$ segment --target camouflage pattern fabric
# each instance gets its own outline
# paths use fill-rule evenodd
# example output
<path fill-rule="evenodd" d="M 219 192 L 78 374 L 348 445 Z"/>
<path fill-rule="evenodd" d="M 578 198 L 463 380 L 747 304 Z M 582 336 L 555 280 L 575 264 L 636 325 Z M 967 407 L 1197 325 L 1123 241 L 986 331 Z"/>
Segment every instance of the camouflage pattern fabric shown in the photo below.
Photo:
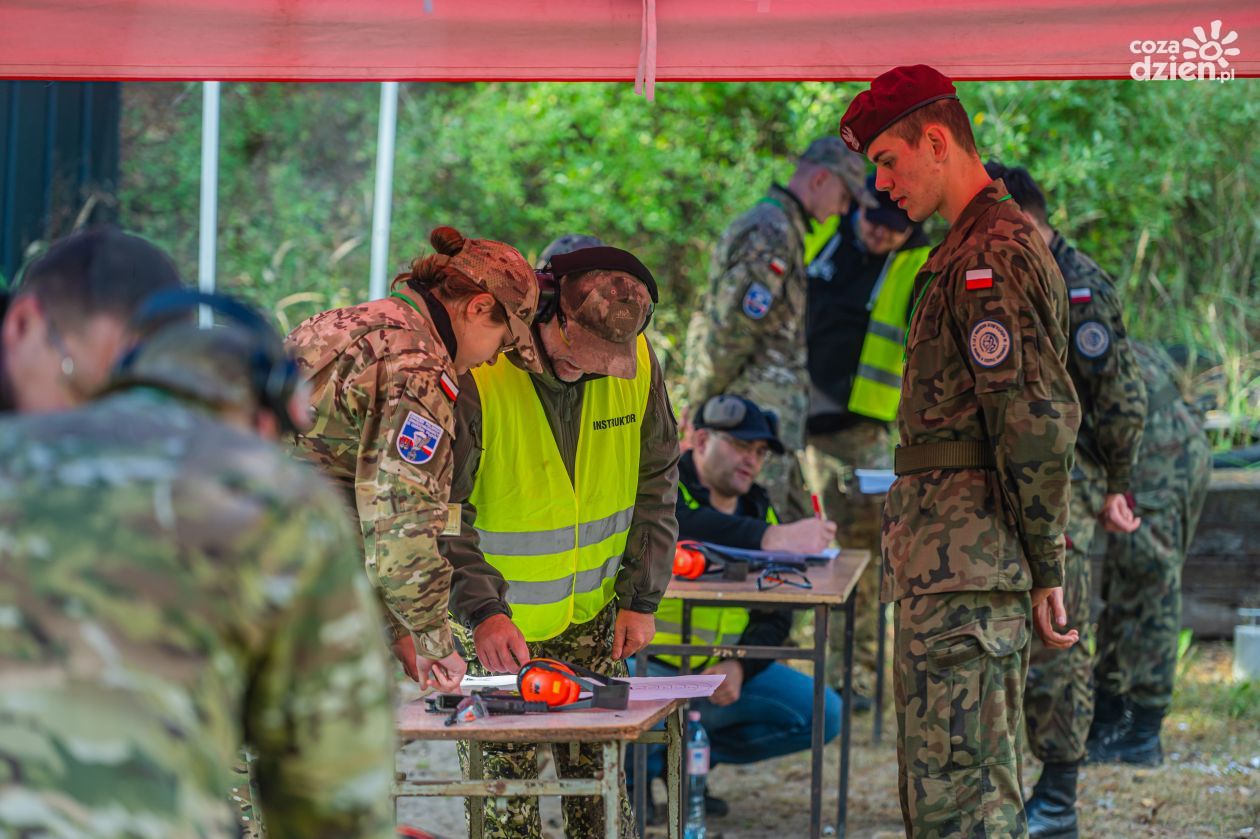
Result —
<path fill-rule="evenodd" d="M 944 839 L 948 837 L 1027 837 L 1020 781 L 1019 748 L 1023 686 L 1028 664 L 1030 598 L 1027 592 L 960 592 L 903 598 L 895 604 L 894 685 L 898 731 L 899 790 L 906 835 L 921 839 Z"/>
<path fill-rule="evenodd" d="M 862 422 L 837 432 L 809 435 L 806 462 L 809 485 L 819 492 L 826 516 L 837 523 L 837 541 L 846 549 L 868 550 L 873 558 L 880 556 L 880 523 L 883 495 L 862 495 L 854 469 L 891 469 L 893 465 L 889 427 L 879 423 Z M 866 696 L 874 696 L 878 635 L 879 582 L 880 576 L 878 562 L 870 562 L 855 588 L 854 667 L 855 690 Z M 827 671 L 828 684 L 839 690 L 843 681 L 843 646 L 845 619 L 843 612 L 835 612 L 829 624 Z"/>
<path fill-rule="evenodd" d="M 1031 750 L 1043 762 L 1069 763 L 1084 759 L 1086 739 L 1093 715 L 1093 677 L 1094 624 L 1091 618 L 1091 567 L 1088 555 L 1106 494 L 1128 491 L 1145 418 L 1147 399 L 1139 365 L 1127 335 L 1120 303 L 1112 282 L 1097 264 L 1075 249 L 1056 233 L 1049 245 L 1068 287 L 1070 335 L 1067 366 L 1083 407 L 1073 472 L 1064 586 L 1069 626 L 1080 631 L 1080 642 L 1065 650 L 1048 649 L 1034 637 L 1025 706 Z"/>
<path fill-rule="evenodd" d="M 1024 625 L 1030 620 L 1029 597 L 1009 593 L 1062 585 L 1064 543 L 1079 406 L 1066 366 L 1068 326 L 1066 289 L 1048 248 L 999 180 L 989 184 L 965 207 L 917 276 L 898 420 L 901 447 L 952 440 L 991 442 L 997 469 L 936 469 L 899 476 L 889 490 L 884 512 L 882 597 L 898 603 L 898 652 L 893 655 L 902 764 L 901 794 L 907 829 L 914 836 L 973 834 L 985 820 L 996 819 L 993 835 L 1018 835 L 1024 830 L 1018 766 L 1004 762 L 1001 769 L 925 754 L 919 732 L 925 708 L 935 706 L 915 668 L 928 652 L 909 645 L 960 626 L 960 618 L 948 606 L 956 599 L 982 614 L 987 602 L 1018 610 Z M 964 758 L 989 746 L 980 736 L 1014 737 L 1022 707 L 1025 659 L 999 667 L 1004 680 L 994 707 L 976 715 L 977 697 L 969 695 L 949 724 L 950 739 L 935 746 Z"/>
<path fill-rule="evenodd" d="M 572 625 L 555 638 L 530 644 L 530 651 L 534 658 L 551 658 L 576 664 L 609 676 L 629 676 L 626 662 L 611 659 L 617 608 L 614 602 L 585 624 Z M 537 797 L 509 797 L 505 808 L 496 810 L 490 798 L 485 805 L 486 836 L 490 839 L 542 839 L 542 828 Z M 497 743 L 481 744 L 485 778 L 538 778 L 540 744 Z M 605 833 L 603 799 L 595 796 L 572 796 L 563 798 L 564 835 L 568 837 L 603 837 Z M 591 778 L 602 769 L 602 744 L 580 744 L 575 758 L 568 744 L 555 744 L 552 748 L 557 774 L 563 778 Z M 467 653 L 468 675 L 489 675 L 473 653 L 472 633 L 461 625 L 453 623 L 452 627 L 459 644 Z M 637 835 L 623 776 L 619 834 L 622 839 L 634 839 Z M 461 765 L 467 777 L 469 742 L 461 741 L 458 745 Z"/>
<path fill-rule="evenodd" d="M 707 286 L 701 306 L 690 321 L 686 344 L 686 376 L 689 405 L 696 411 L 708 398 L 723 393 L 738 394 L 779 415 L 780 437 L 789 453 L 769 456 L 758 479 L 770 492 L 773 505 L 789 521 L 812 514 L 795 454 L 804 447 L 804 426 L 808 405 L 805 326 L 807 287 L 804 260 L 804 239 L 812 221 L 798 199 L 784 188 L 775 185 L 762 201 L 728 226 L 712 255 Z"/>
<path fill-rule="evenodd" d="M 451 440 L 454 427 L 455 369 L 448 351 L 432 323 L 425 302 L 405 285 L 398 290 L 411 302 L 390 298 L 317 314 L 294 329 L 285 343 L 313 388 L 314 427 L 295 441 L 301 454 L 341 486 L 361 525 L 366 566 L 384 605 L 395 640 L 411 629 L 417 654 L 437 659 L 454 652 L 446 619 L 451 567 L 438 551 L 437 538 L 447 524 L 447 507 L 453 471 Z"/>
<path fill-rule="evenodd" d="M 1098 660 L 1094 674 L 1100 687 L 1145 708 L 1166 710 L 1171 704 L 1178 634 L 1181 627 L 1181 572 L 1206 496 L 1212 469 L 1209 442 L 1196 416 L 1179 394 L 1174 363 L 1160 349 L 1134 342 L 1134 347 L 1151 400 L 1131 489 L 1143 524 L 1134 534 L 1109 534 L 1102 589 L 1105 603 L 1098 628 Z"/>
<path fill-rule="evenodd" d="M 232 838 L 239 834 L 226 790 L 243 743 L 257 755 L 259 803 L 276 836 L 390 837 L 393 731 L 389 676 L 368 586 L 357 566 L 357 545 L 335 493 L 310 470 L 254 435 L 219 423 L 208 412 L 150 388 L 118 392 L 80 410 L 7 422 L 0 438 L 0 594 L 0 662 L 5 684 L 0 706 L 0 836 Z"/>

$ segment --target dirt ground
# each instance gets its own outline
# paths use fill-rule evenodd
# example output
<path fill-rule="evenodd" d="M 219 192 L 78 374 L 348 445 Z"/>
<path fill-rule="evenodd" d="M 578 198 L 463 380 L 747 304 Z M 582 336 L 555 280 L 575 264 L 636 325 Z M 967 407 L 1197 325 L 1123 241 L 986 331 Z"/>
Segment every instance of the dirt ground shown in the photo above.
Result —
<path fill-rule="evenodd" d="M 1162 837 L 1184 839 L 1203 837 L 1260 837 L 1260 684 L 1236 685 L 1231 682 L 1232 653 L 1228 644 L 1194 645 L 1185 659 L 1172 713 L 1164 726 L 1165 765 L 1157 769 L 1110 766 L 1086 767 L 1083 771 L 1079 807 L 1082 837 Z M 784 839 L 808 835 L 809 755 L 803 753 L 750 766 L 719 766 L 709 775 L 711 791 L 731 804 L 730 816 L 709 821 L 709 839 Z M 890 708 L 886 708 L 884 738 L 878 747 L 872 740 L 873 715 L 858 715 L 854 720 L 848 836 L 862 839 L 902 836 L 896 790 L 895 725 Z M 414 800 L 399 803 L 400 823 L 422 827 L 441 839 L 467 836 L 460 799 Z M 423 777 L 453 776 L 458 773 L 453 744 L 410 744 L 400 754 L 399 769 Z M 837 800 L 839 741 L 827 746 L 824 815 L 826 824 L 834 829 Z M 557 801 L 542 802 L 547 839 L 562 837 Z M 1030 788 L 1040 769 L 1031 756 L 1025 765 L 1025 786 Z M 649 829 L 649 837 L 664 837 L 664 829 Z"/>

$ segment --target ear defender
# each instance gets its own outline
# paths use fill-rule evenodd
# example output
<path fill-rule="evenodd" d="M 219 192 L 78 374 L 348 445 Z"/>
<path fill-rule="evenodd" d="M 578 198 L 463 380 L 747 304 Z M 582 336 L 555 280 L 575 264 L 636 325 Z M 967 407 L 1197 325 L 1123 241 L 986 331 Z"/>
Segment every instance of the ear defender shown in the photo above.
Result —
<path fill-rule="evenodd" d="M 673 564 L 673 572 L 675 576 L 687 579 L 695 579 L 701 576 L 707 568 L 707 561 L 704 555 L 699 549 L 689 546 L 684 542 L 679 542 L 676 547 Z"/>
<path fill-rule="evenodd" d="M 567 664 L 551 659 L 536 659 L 524 664 L 518 676 L 518 690 L 525 700 L 543 702 L 552 707 L 569 704 L 578 700 L 581 691 L 581 687 L 574 672 Z"/>

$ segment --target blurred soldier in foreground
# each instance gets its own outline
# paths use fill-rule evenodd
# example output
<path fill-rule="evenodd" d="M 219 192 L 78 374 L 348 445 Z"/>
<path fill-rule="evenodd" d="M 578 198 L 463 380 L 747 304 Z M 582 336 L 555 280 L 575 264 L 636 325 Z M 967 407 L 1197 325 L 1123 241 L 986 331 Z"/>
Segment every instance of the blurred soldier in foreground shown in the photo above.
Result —
<path fill-rule="evenodd" d="M 104 397 L 75 411 L 10 421 L 0 431 L 0 598 L 6 605 L 0 625 L 0 762 L 0 834 L 27 836 L 236 837 L 239 833 L 225 791 L 242 744 L 255 753 L 260 805 L 275 836 L 390 837 L 393 734 L 386 662 L 370 598 L 340 501 L 310 469 L 294 462 L 270 441 L 305 418 L 304 396 L 278 336 L 255 314 L 221 298 L 209 298 L 232 318 L 233 325 L 206 331 L 181 323 L 159 330 L 122 361 Z M 185 313 L 204 297 L 176 291 L 146 307 L 145 319 Z"/>
<path fill-rule="evenodd" d="M 796 456 L 805 447 L 804 431 L 809 395 L 805 332 L 807 283 L 804 260 L 805 239 L 813 223 L 847 212 L 854 201 L 870 207 L 875 203 L 864 187 L 865 163 L 834 136 L 816 139 L 801 156 L 788 186 L 773 185 L 762 200 L 729 225 L 713 252 L 704 299 L 690 322 L 687 339 L 686 374 L 689 406 L 699 407 L 712 397 L 725 392 L 741 394 L 779 415 L 785 454 L 772 456 L 763 469 L 762 480 L 775 507 L 789 521 L 813 515 Z"/>
<path fill-rule="evenodd" d="M 1204 503 L 1211 474 L 1210 446 L 1200 422 L 1182 396 L 1174 364 L 1161 349 L 1134 342 L 1148 397 L 1144 432 L 1131 485 L 1135 507 L 1144 524 L 1135 533 L 1110 535 L 1102 573 L 1104 608 L 1098 628 L 1098 656 L 1095 671 L 1097 709 L 1088 742 L 1089 759 L 1094 762 L 1119 762 L 1149 766 L 1162 763 L 1161 723 L 1171 704 L 1181 623 L 1181 590 L 1182 568 Z"/>
<path fill-rule="evenodd" d="M 876 164 L 877 184 L 916 222 L 938 212 L 950 225 L 949 232 L 916 276 L 898 418 L 900 441 L 893 465 L 898 476 L 886 498 L 883 537 L 883 599 L 895 603 L 894 685 L 898 726 L 899 789 L 905 829 L 910 837 L 1026 836 L 1018 749 L 1031 620 L 1047 645 L 1069 647 L 1079 635 L 1054 631 L 1067 622 L 1062 600 L 1064 539 L 1079 408 L 1066 364 L 1068 318 L 1066 290 L 1050 252 L 1000 181 L 990 180 L 978 156 L 970 122 L 951 81 L 925 64 L 888 70 L 853 100 L 841 121 L 841 138 Z"/>
<path fill-rule="evenodd" d="M 991 162 L 985 166 L 990 176 L 1003 182 L 1051 251 L 1067 285 L 1069 301 L 1069 330 L 1068 369 L 1081 402 L 1082 419 L 1075 452 L 1064 578 L 1065 604 L 1070 626 L 1078 630 L 1083 641 L 1066 649 L 1053 649 L 1034 639 L 1024 700 L 1030 747 L 1044 767 L 1026 807 L 1031 839 L 1070 839 L 1077 835 L 1076 797 L 1078 769 L 1085 756 L 1085 744 L 1093 714 L 1094 635 L 1090 612 L 1091 591 L 1089 551 L 1099 520 L 1109 532 L 1131 533 L 1140 525 L 1126 501 L 1146 413 L 1146 389 L 1122 318 L 1122 308 L 1111 279 L 1092 259 L 1076 250 L 1049 224 L 1045 197 L 1027 170 Z"/>
<path fill-rule="evenodd" d="M 95 395 L 105 382 L 116 359 L 130 340 L 128 323 L 139 304 L 156 291 L 181 287 L 178 272 L 167 256 L 143 239 L 109 228 L 95 228 L 61 239 L 26 269 L 19 284 L 0 305 L 0 411 L 36 412 L 62 410 L 78 405 Z"/>

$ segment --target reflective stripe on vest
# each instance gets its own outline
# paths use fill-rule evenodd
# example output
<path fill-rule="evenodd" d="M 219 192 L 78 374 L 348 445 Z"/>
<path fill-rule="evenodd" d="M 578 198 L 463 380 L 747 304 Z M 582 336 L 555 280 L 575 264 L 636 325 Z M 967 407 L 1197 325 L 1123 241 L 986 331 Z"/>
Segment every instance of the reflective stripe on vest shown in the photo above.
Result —
<path fill-rule="evenodd" d="M 506 361 L 472 370 L 481 399 L 483 452 L 469 501 L 476 507 L 475 525 L 484 556 L 508 581 L 507 600 L 512 609 L 513 621 L 529 642 L 555 637 L 570 625 L 588 622 L 613 599 L 615 582 L 624 554 L 637 494 L 641 431 L 651 382 L 651 366 L 646 339 L 640 336 L 636 344 L 637 372 L 633 381 L 606 377 L 584 383 L 574 475 L 571 481 L 530 375 Z"/>
<path fill-rule="evenodd" d="M 915 276 L 927 259 L 931 248 L 923 247 L 900 252 L 893 258 L 880 282 L 863 345 L 848 405 L 850 412 L 884 421 L 895 420 L 899 400 L 905 352 L 905 336 L 908 325 L 908 314 Z"/>
<path fill-rule="evenodd" d="M 691 642 L 719 645 L 732 645 L 738 642 L 749 622 L 749 610 L 739 607 L 702 607 L 691 609 Z M 656 632 L 652 644 L 682 644 L 682 601 L 676 598 L 666 598 L 660 603 L 656 616 Z M 694 672 L 720 660 L 716 657 L 690 656 L 690 667 Z M 680 481 L 679 491 L 686 505 L 691 509 L 700 509 L 701 505 Z M 656 658 L 675 667 L 681 667 L 681 655 L 661 655 Z M 779 520 L 773 508 L 769 507 L 764 518 L 769 525 L 778 525 Z"/>

